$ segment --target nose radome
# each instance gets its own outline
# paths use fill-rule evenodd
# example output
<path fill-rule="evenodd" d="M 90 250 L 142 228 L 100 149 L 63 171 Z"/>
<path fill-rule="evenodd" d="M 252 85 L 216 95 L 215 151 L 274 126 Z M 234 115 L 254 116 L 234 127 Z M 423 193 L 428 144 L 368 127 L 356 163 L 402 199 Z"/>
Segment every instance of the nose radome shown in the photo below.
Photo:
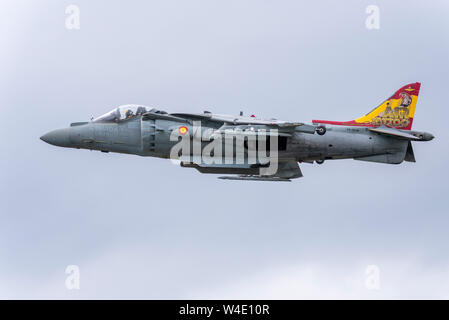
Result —
<path fill-rule="evenodd" d="M 71 147 L 70 134 L 70 128 L 62 128 L 64 129 L 59 129 L 51 131 L 47 133 L 40 137 L 41 140 L 48 143 L 56 146 L 65 147 Z"/>

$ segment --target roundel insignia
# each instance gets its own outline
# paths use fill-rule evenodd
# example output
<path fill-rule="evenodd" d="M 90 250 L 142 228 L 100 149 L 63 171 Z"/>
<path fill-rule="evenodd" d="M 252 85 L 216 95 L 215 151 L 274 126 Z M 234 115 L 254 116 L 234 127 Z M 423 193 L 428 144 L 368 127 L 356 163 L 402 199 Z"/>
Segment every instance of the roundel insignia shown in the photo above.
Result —
<path fill-rule="evenodd" d="M 180 126 L 178 130 L 181 135 L 185 135 L 188 131 L 188 128 L 185 126 Z"/>

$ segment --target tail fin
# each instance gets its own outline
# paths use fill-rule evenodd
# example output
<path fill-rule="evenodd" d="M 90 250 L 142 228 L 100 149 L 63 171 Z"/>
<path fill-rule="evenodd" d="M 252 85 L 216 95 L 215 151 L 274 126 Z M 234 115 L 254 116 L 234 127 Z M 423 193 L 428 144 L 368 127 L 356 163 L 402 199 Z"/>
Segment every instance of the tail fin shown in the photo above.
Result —
<path fill-rule="evenodd" d="M 396 91 L 393 95 L 367 114 L 354 120 L 342 122 L 336 121 L 316 120 L 312 120 L 313 123 L 331 124 L 335 125 L 358 126 L 362 126 L 375 127 L 383 125 L 396 128 L 398 129 L 411 130 L 413 120 L 420 88 L 420 82 L 408 84 Z"/>

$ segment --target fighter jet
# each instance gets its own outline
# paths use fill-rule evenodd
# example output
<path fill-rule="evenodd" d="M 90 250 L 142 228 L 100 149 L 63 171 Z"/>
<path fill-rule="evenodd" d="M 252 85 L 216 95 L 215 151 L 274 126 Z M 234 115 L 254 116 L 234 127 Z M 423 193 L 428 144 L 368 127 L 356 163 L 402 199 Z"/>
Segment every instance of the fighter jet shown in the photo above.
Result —
<path fill-rule="evenodd" d="M 70 127 L 52 131 L 40 137 L 43 141 L 59 147 L 94 150 L 170 159 L 177 161 L 182 167 L 195 168 L 201 173 L 224 174 L 219 179 L 265 181 L 289 181 L 303 176 L 298 163 L 313 163 L 322 164 L 325 160 L 350 159 L 390 164 L 399 164 L 405 161 L 416 162 L 411 141 L 430 141 L 435 137 L 430 133 L 412 130 L 413 120 L 420 88 L 420 82 L 404 85 L 386 100 L 365 115 L 354 120 L 346 121 L 312 120 L 311 124 L 273 119 L 261 119 L 254 116 L 214 114 L 208 111 L 201 113 L 170 113 L 141 105 L 128 105 L 117 107 L 111 111 L 90 121 L 71 123 Z"/>

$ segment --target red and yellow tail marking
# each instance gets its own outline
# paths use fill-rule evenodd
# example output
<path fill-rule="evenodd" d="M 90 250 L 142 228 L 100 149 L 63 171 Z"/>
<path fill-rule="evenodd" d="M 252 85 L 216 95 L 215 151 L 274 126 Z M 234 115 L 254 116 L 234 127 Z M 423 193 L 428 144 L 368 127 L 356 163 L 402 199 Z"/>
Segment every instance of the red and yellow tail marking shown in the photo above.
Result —
<path fill-rule="evenodd" d="M 398 90 L 388 99 L 367 114 L 354 120 L 341 122 L 339 121 L 313 120 L 312 123 L 316 123 L 353 126 L 362 126 L 375 127 L 383 125 L 400 129 L 410 130 L 411 129 L 420 88 L 420 83 L 416 82 L 402 87 Z"/>

